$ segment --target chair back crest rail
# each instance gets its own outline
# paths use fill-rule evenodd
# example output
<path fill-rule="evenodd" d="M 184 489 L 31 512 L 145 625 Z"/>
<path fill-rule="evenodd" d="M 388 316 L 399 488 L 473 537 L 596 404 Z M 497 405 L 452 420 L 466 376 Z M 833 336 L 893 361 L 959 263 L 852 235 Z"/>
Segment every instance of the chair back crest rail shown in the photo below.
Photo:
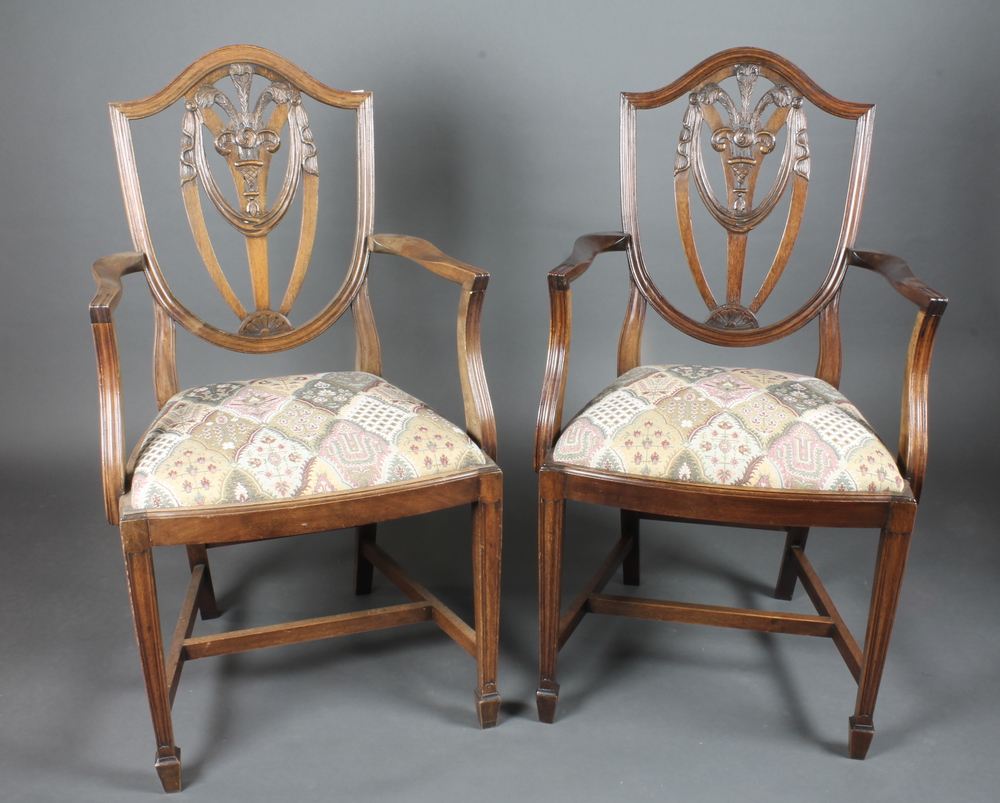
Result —
<path fill-rule="evenodd" d="M 646 304 L 679 330 L 703 341 L 722 346 L 755 346 L 779 340 L 820 316 L 820 376 L 837 386 L 840 374 L 840 334 L 836 306 L 860 219 L 871 143 L 874 105 L 844 102 L 826 93 L 791 63 L 774 54 L 754 48 L 739 48 L 718 54 L 669 85 L 655 91 L 621 94 L 621 177 L 623 230 L 629 237 L 628 248 L 632 288 L 619 349 L 619 373 L 640 365 L 639 345 Z M 800 308 L 774 323 L 761 325 L 757 316 L 787 267 L 800 230 L 808 192 L 813 156 L 810 150 L 806 102 L 816 111 L 856 121 L 853 149 L 843 220 L 830 266 L 819 288 Z M 673 183 L 678 230 L 690 273 L 709 314 L 702 321 L 685 314 L 664 297 L 653 280 L 644 257 L 638 222 L 636 112 L 664 107 L 686 95 L 687 99 L 673 165 Z M 772 214 L 787 195 L 788 213 L 774 256 L 760 286 L 746 298 L 747 243 L 756 228 Z M 692 205 L 700 202 L 726 233 L 725 288 L 711 288 L 697 245 L 692 220 Z M 767 160 L 778 162 L 770 187 L 757 186 Z M 707 159 L 720 158 L 723 179 L 712 184 Z"/>
<path fill-rule="evenodd" d="M 110 104 L 111 120 L 127 215 L 135 249 L 147 255 L 146 274 L 156 305 L 155 381 L 160 404 L 177 391 L 174 324 L 215 345 L 240 352 L 267 353 L 293 348 L 316 337 L 352 308 L 358 343 L 358 369 L 380 372 L 381 358 L 366 286 L 369 251 L 367 239 L 373 232 L 374 172 L 371 93 L 339 91 L 321 84 L 292 63 L 262 48 L 241 45 L 221 48 L 199 59 L 160 92 L 140 101 Z M 209 276 L 238 322 L 233 332 L 213 325 L 196 315 L 173 294 L 158 261 L 147 222 L 132 139 L 131 122 L 168 110 L 184 98 L 179 161 L 181 195 L 195 244 Z M 356 117 L 357 213 L 353 251 L 345 280 L 336 294 L 317 315 L 298 326 L 289 319 L 308 271 L 317 229 L 321 156 L 312 135 L 307 108 L 310 100 L 338 109 L 353 111 Z M 245 240 L 252 299 L 239 299 L 214 249 L 205 215 L 213 210 Z M 286 287 L 272 289 L 267 239 L 288 214 L 297 196 L 301 196 L 301 218 L 297 248 Z M 208 158 L 210 150 L 221 156 L 230 178 L 217 177 Z M 228 194 L 219 186 L 232 180 L 236 195 Z M 272 176 L 270 169 L 285 159 L 284 171 Z"/>

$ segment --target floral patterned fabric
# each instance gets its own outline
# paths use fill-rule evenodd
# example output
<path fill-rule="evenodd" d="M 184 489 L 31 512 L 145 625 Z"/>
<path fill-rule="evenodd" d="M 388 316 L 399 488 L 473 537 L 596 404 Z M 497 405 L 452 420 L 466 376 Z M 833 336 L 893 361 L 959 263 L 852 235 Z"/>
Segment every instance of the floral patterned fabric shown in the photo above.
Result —
<path fill-rule="evenodd" d="M 223 383 L 181 391 L 166 404 L 144 439 L 132 479 L 131 506 L 136 509 L 245 503 L 328 493 L 450 473 L 492 463 L 466 434 L 418 400 L 374 375 L 357 372 L 339 372 Z"/>
<path fill-rule="evenodd" d="M 901 494 L 905 486 L 892 456 L 856 408 L 831 385 L 815 377 L 757 369 L 668 365 L 639 367 L 622 375 L 565 428 L 554 449 L 553 459 L 558 462 L 626 474 L 697 483 L 782 489 Z"/>

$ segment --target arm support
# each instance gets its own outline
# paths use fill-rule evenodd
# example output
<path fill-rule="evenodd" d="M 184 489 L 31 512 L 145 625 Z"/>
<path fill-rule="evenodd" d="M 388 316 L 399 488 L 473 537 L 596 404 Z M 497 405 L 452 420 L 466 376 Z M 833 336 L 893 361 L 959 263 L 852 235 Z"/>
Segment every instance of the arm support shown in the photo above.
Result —
<path fill-rule="evenodd" d="M 585 272 L 597 256 L 604 252 L 626 250 L 629 239 L 622 231 L 583 235 L 576 240 L 572 253 L 565 261 L 548 273 L 550 308 L 550 328 L 547 360 L 536 429 L 534 462 L 535 470 L 539 470 L 561 427 L 562 415 L 572 330 L 572 302 L 570 288 L 571 283 Z"/>
<path fill-rule="evenodd" d="M 849 264 L 871 270 L 883 276 L 899 293 L 917 305 L 919 309 L 909 343 L 904 378 L 898 463 L 902 474 L 909 483 L 916 498 L 920 497 L 926 467 L 928 446 L 928 387 L 929 367 L 937 329 L 948 300 L 915 277 L 907 263 L 897 257 L 876 252 L 850 251 Z"/>
<path fill-rule="evenodd" d="M 123 416 L 120 363 L 113 316 L 122 294 L 122 276 L 145 270 L 145 257 L 142 253 L 128 252 L 105 257 L 94 263 L 93 270 L 98 289 L 90 305 L 90 314 L 97 359 L 100 406 L 102 471 L 106 513 L 110 524 L 119 524 L 119 500 L 124 491 L 125 475 L 124 422 Z"/>
<path fill-rule="evenodd" d="M 421 265 L 437 275 L 461 285 L 462 289 L 457 322 L 458 359 L 467 431 L 491 459 L 497 459 L 497 436 L 495 420 L 483 365 L 481 341 L 481 316 L 484 294 L 489 278 L 488 272 L 453 259 L 425 240 L 414 237 L 389 234 L 377 234 L 368 237 L 368 247 L 372 252 L 402 256 Z"/>
<path fill-rule="evenodd" d="M 884 253 L 852 250 L 849 254 L 849 265 L 865 268 L 881 275 L 902 295 L 917 305 L 923 311 L 932 316 L 941 316 L 948 302 L 947 298 L 929 287 L 915 276 L 907 263 L 898 257 Z"/>
<path fill-rule="evenodd" d="M 123 252 L 104 257 L 96 261 L 93 266 L 93 273 L 98 289 L 90 305 L 90 315 L 92 323 L 112 323 L 114 311 L 120 300 L 122 292 L 122 277 L 127 274 L 144 271 L 146 263 L 144 254 L 136 252 Z"/>

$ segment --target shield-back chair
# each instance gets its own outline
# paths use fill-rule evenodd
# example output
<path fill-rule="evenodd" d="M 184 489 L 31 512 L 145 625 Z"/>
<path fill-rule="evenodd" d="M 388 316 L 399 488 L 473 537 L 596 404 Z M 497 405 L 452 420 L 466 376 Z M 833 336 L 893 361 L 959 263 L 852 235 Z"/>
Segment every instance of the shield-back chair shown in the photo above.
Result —
<path fill-rule="evenodd" d="M 256 46 L 229 46 L 204 55 L 159 92 L 141 101 L 110 104 L 114 140 L 134 251 L 107 256 L 93 266 L 99 290 L 89 308 L 98 361 L 105 508 L 110 523 L 120 526 L 132 611 L 156 740 L 155 766 L 165 791 L 181 789 L 181 765 L 170 716 L 182 668 L 187 660 L 422 622 L 434 622 L 476 659 L 479 674 L 475 694 L 480 727 L 496 725 L 500 702 L 496 687 L 502 479 L 496 463 L 496 428 L 481 359 L 480 316 L 488 273 L 447 256 L 422 239 L 373 233 L 373 144 L 371 92 L 339 91 L 325 86 L 282 57 Z M 356 527 L 355 593 L 370 593 L 376 567 L 410 599 L 409 603 L 203 636 L 191 635 L 199 609 L 204 619 L 219 615 L 206 548 Z M 400 255 L 459 286 L 447 302 L 457 304 L 458 367 L 465 421 L 458 427 L 383 378 L 380 344 L 369 296 L 368 270 L 371 253 Z M 197 252 L 228 310 L 230 325 L 207 322 L 166 283 L 170 272 L 184 266 L 158 262 L 140 188 L 132 122 L 164 111 L 178 115 L 180 192 Z M 327 225 L 319 206 L 320 150 L 309 115 L 327 106 L 351 116 L 350 162 L 356 161 L 356 220 L 346 277 L 333 298 L 309 318 L 295 314 L 315 244 Z M 398 565 L 376 542 L 377 523 L 465 505 L 471 505 L 474 629 Z M 320 372 L 224 382 L 183 389 L 178 380 L 176 326 L 222 349 L 256 355 L 275 354 L 310 342 L 348 312 L 353 319 L 357 349 L 352 371 L 317 365 Z M 143 273 L 153 296 L 155 398 L 160 411 L 130 456 L 126 458 L 121 375 L 114 314 L 121 298 L 123 276 Z M 190 566 L 190 583 L 172 641 L 164 651 L 151 549 L 163 545 L 185 545 Z M 269 242 L 286 220 L 294 255 L 283 275 L 269 258 Z M 245 298 L 224 255 L 235 251 L 241 262 Z M 228 237 L 238 245 L 225 252 L 216 243 Z M 206 219 L 205 211 L 219 213 L 223 222 Z M 282 297 L 271 293 L 286 276 Z"/>
<path fill-rule="evenodd" d="M 719 52 L 664 88 L 621 96 L 621 194 L 623 231 L 579 237 L 571 256 L 548 274 L 551 316 L 549 351 L 536 432 L 535 467 L 539 472 L 540 676 L 536 699 L 540 720 L 553 722 L 559 694 L 557 653 L 588 613 L 831 638 L 858 685 L 855 711 L 849 722 L 849 756 L 864 759 L 874 734 L 873 713 L 896 609 L 926 464 L 928 370 L 935 333 L 947 300 L 916 278 L 902 259 L 855 248 L 871 144 L 874 105 L 839 101 L 785 59 L 762 49 L 742 48 Z M 817 614 L 703 605 L 603 592 L 621 565 L 624 585 L 638 585 L 641 519 L 746 527 L 786 532 L 774 596 L 787 601 L 800 581 Z M 894 458 L 859 411 L 838 391 L 842 371 L 840 301 L 845 277 L 855 267 L 877 272 L 918 309 L 904 368 L 899 454 Z M 626 251 L 629 270 L 628 302 L 617 348 L 617 378 L 563 427 L 562 418 L 571 335 L 571 283 L 580 278 L 599 254 Z M 705 303 L 700 314 L 687 312 L 661 294 L 640 239 L 638 193 L 637 119 L 676 100 L 684 108 L 674 116 L 673 191 L 679 249 L 697 289 L 695 307 Z M 761 309 L 783 275 L 801 274 L 810 267 L 793 252 L 803 219 L 813 163 L 825 157 L 811 150 L 807 114 L 812 121 L 828 115 L 848 121 L 846 197 L 842 220 L 835 216 L 833 257 L 818 289 L 811 283 L 798 310 L 765 321 Z M 644 363 L 639 352 L 648 307 L 683 334 L 718 347 L 768 345 L 814 322 L 820 344 L 815 376 L 758 368 L 708 365 Z M 805 554 L 809 528 L 875 528 L 880 531 L 864 645 L 859 647 Z M 561 591 L 566 500 L 620 508 L 620 539 L 583 589 L 563 611 Z M 769 215 L 779 212 L 777 230 L 763 261 L 752 243 Z M 700 244 L 712 232 L 718 233 L 717 259 Z M 669 175 L 669 163 L 661 157 L 655 178 Z M 679 285 L 685 269 L 660 282 Z"/>

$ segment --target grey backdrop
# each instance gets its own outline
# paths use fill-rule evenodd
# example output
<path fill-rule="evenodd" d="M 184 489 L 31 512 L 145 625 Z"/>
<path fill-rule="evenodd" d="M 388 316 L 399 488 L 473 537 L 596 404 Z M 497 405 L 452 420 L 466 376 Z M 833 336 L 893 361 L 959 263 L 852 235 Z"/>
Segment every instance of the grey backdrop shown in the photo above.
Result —
<path fill-rule="evenodd" d="M 1000 11 L 994 0 L 790 2 L 472 2 L 381 0 L 362 2 L 4 2 L 0 19 L 4 156 L 0 161 L 0 279 L 3 289 L 0 496 L 0 798 L 13 801 L 153 799 L 160 793 L 115 532 L 103 519 L 99 482 L 96 382 L 86 312 L 94 258 L 129 247 L 105 104 L 147 96 L 210 48 L 244 41 L 277 50 L 332 87 L 375 91 L 376 230 L 418 235 L 491 272 L 483 338 L 507 484 L 501 726 L 485 734 L 472 727 L 473 664 L 445 638 L 423 631 L 216 660 L 188 667 L 174 714 L 190 800 L 505 800 L 509 799 L 840 800 L 862 793 L 895 800 L 988 800 L 996 793 L 1000 669 L 995 619 L 997 472 L 994 466 L 997 330 L 997 82 L 992 68 Z M 876 723 L 879 731 L 865 764 L 842 757 L 853 700 L 850 679 L 829 644 L 632 623 L 588 622 L 566 651 L 561 719 L 551 728 L 534 721 L 535 602 L 534 487 L 530 450 L 548 326 L 544 273 L 564 258 L 579 233 L 618 228 L 618 92 L 656 89 L 713 52 L 744 43 L 779 51 L 837 97 L 878 103 L 874 154 L 860 246 L 904 255 L 927 282 L 951 297 L 932 371 L 931 457 L 926 492 Z M 350 539 L 332 535 L 215 558 L 224 606 L 312 616 L 310 603 L 348 604 Z M 848 334 L 843 388 L 866 408 L 887 441 L 895 442 L 900 370 L 913 313 L 879 279 L 852 277 L 843 307 Z M 379 261 L 373 291 L 377 318 L 415 320 L 416 334 L 383 334 L 389 376 L 448 413 L 453 305 L 436 302 L 437 285 L 396 263 Z M 624 262 L 617 254 L 599 262 L 580 286 L 571 409 L 611 377 Z M 721 568 L 723 581 L 705 588 L 740 599 L 763 596 L 779 553 L 773 537 L 720 536 L 721 552 L 685 533 L 648 553 L 694 577 Z M 468 596 L 465 540 L 436 531 L 464 524 L 464 516 L 442 516 L 386 535 L 457 601 Z M 873 541 L 865 534 L 829 534 L 815 542 L 851 619 L 862 625 Z M 146 290 L 131 282 L 121 309 L 131 422 L 151 411 Z M 573 578 L 602 550 L 607 513 L 575 513 Z M 684 361 L 698 355 L 658 329 L 647 358 Z M 243 360 L 195 353 L 192 370 L 248 375 Z M 349 365 L 349 350 L 308 354 L 320 371 Z M 780 355 L 809 372 L 816 344 Z M 175 591 L 183 557 L 161 568 L 160 583 Z"/>

